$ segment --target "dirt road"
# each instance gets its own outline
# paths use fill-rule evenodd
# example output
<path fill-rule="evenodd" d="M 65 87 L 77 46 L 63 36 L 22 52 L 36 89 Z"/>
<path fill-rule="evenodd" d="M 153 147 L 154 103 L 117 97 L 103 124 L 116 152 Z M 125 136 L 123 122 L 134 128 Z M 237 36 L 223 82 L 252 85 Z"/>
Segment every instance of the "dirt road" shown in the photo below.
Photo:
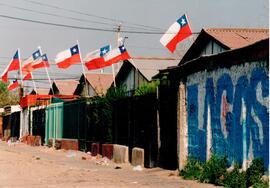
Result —
<path fill-rule="evenodd" d="M 6 188 L 16 187 L 41 188 L 45 187 L 56 188 L 95 187 L 99 188 L 116 187 L 127 187 L 131 188 L 136 187 L 148 187 L 159 188 L 163 187 L 174 188 L 182 188 L 187 187 L 194 188 L 201 187 L 210 188 L 215 186 L 204 184 L 200 184 L 196 182 L 183 180 L 175 174 L 178 174 L 173 171 L 164 170 L 159 168 L 149 169 L 142 169 L 142 171 L 136 171 L 128 164 L 115 164 L 108 160 L 98 159 L 82 152 L 73 151 L 55 150 L 45 147 L 33 147 L 22 144 L 9 144 L 1 142 L 0 145 L 0 187 L 8 187 Z"/>

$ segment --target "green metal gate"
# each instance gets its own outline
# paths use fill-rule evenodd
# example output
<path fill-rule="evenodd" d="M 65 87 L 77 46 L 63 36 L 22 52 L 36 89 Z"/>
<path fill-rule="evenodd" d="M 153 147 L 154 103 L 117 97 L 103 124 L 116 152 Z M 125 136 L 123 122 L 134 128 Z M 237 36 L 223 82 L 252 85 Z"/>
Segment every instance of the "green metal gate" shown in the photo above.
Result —
<path fill-rule="evenodd" d="M 45 139 L 45 143 L 48 144 L 49 140 L 49 139 L 53 138 L 57 139 L 58 138 L 62 138 L 63 136 L 63 102 L 59 103 L 57 103 L 49 105 L 46 109 L 46 128 Z"/>

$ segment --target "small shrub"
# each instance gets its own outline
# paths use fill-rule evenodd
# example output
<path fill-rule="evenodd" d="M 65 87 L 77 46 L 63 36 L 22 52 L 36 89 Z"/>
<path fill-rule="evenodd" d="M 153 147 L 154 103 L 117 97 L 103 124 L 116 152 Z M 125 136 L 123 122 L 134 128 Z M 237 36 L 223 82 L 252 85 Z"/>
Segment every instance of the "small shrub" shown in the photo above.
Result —
<path fill-rule="evenodd" d="M 210 183 L 217 185 L 223 185 L 223 180 L 225 176 L 226 178 L 227 173 L 226 168 L 227 170 L 227 158 L 225 157 L 219 157 L 215 155 L 212 155 L 210 159 L 203 165 L 203 169 L 200 179 L 201 182 Z"/>
<path fill-rule="evenodd" d="M 183 177 L 185 179 L 191 179 L 189 180 L 199 179 L 200 175 L 202 171 L 202 166 L 201 162 L 200 162 L 197 160 L 193 158 L 189 158 L 187 161 L 187 163 L 184 168 L 184 169 L 180 171 L 179 175 Z"/>
<path fill-rule="evenodd" d="M 133 95 L 138 96 L 145 95 L 149 94 L 156 93 L 156 90 L 157 86 L 161 83 L 158 81 L 154 81 L 150 83 L 144 83 L 139 87 L 135 90 L 135 94 Z"/>
<path fill-rule="evenodd" d="M 254 184 L 261 181 L 261 179 L 264 173 L 264 167 L 263 160 L 261 158 L 257 158 L 253 160 L 251 166 L 247 169 L 246 173 L 247 177 L 247 187 L 249 187 Z"/>
<path fill-rule="evenodd" d="M 269 183 L 265 181 L 260 180 L 260 181 L 256 183 L 251 187 L 256 188 L 269 188 Z"/>
<path fill-rule="evenodd" d="M 234 169 L 230 172 L 228 173 L 224 181 L 224 186 L 230 188 L 245 188 L 246 186 L 246 179 L 245 172 L 241 172 L 239 171 L 240 167 L 237 163 L 234 167 Z"/>

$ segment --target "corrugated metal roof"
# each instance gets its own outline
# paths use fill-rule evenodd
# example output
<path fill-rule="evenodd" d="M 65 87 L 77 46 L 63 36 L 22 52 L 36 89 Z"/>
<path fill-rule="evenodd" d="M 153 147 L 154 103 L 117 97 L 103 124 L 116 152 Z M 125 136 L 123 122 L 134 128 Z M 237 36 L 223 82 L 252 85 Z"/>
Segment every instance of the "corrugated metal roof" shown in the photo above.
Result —
<path fill-rule="evenodd" d="M 132 65 L 139 70 L 144 77 L 149 81 L 151 81 L 153 76 L 157 74 L 159 71 L 160 70 L 168 68 L 166 67 L 176 66 L 179 62 L 179 60 L 178 59 L 168 58 L 148 57 L 135 57 L 134 56 L 133 61 L 129 60 Z"/>
<path fill-rule="evenodd" d="M 202 51 L 209 42 L 209 41 L 213 40 L 226 50 L 229 50 L 241 48 L 255 43 L 264 39 L 270 38 L 269 37 L 269 30 L 267 29 L 262 29 L 242 28 L 210 28 L 206 29 L 202 29 L 200 33 L 194 42 L 182 58 L 179 64 L 179 65 L 191 60 L 199 57 Z"/>
<path fill-rule="evenodd" d="M 210 35 L 218 41 L 220 42 L 229 48 L 232 49 L 240 48 L 254 43 L 261 40 L 268 38 L 269 38 L 269 30 L 267 29 L 259 29 L 239 28 L 207 28 L 209 29 L 204 29 L 205 32 Z"/>
<path fill-rule="evenodd" d="M 74 80 L 55 80 L 54 82 L 59 91 L 59 94 L 64 95 L 73 95 L 77 86 L 79 83 L 78 81 Z"/>
<path fill-rule="evenodd" d="M 96 93 L 99 94 L 106 94 L 107 90 L 109 89 L 113 82 L 113 75 L 108 73 L 87 73 L 86 76 L 87 81 L 88 81 L 93 88 L 94 88 Z"/>

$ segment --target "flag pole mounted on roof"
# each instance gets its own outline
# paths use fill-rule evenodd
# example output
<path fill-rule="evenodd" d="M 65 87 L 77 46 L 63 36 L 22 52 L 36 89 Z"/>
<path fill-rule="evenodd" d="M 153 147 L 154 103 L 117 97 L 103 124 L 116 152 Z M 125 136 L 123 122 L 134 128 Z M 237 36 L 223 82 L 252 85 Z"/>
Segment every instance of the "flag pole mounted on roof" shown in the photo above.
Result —
<path fill-rule="evenodd" d="M 40 68 L 44 67 L 47 75 L 50 86 L 48 87 L 51 88 L 52 92 L 53 96 L 54 95 L 54 91 L 53 91 L 51 79 L 49 74 L 47 66 L 48 67 L 49 67 L 49 63 L 48 58 L 46 54 L 43 54 L 41 47 L 41 46 L 38 47 L 42 55 L 41 58 L 40 66 L 36 66 L 36 68 Z"/>
<path fill-rule="evenodd" d="M 21 81 L 20 89 L 22 93 L 20 93 L 20 97 L 24 97 L 24 86 L 23 79 L 22 66 L 21 61 L 20 50 L 19 47 L 17 51 L 18 51 L 19 66 L 19 69 Z"/>
<path fill-rule="evenodd" d="M 172 53 L 175 51 L 177 44 L 185 39 L 191 35 L 192 35 L 192 32 L 186 14 L 185 14 L 179 18 L 176 22 L 172 24 L 166 32 L 161 38 L 160 41 L 163 46 L 164 46 Z"/>
<path fill-rule="evenodd" d="M 85 88 L 86 86 L 85 91 L 85 96 L 88 96 L 88 88 L 86 78 L 86 74 L 83 61 L 81 56 L 79 42 L 77 39 L 77 43 L 79 52 L 80 61 L 82 66 L 82 70 L 85 83 Z"/>

